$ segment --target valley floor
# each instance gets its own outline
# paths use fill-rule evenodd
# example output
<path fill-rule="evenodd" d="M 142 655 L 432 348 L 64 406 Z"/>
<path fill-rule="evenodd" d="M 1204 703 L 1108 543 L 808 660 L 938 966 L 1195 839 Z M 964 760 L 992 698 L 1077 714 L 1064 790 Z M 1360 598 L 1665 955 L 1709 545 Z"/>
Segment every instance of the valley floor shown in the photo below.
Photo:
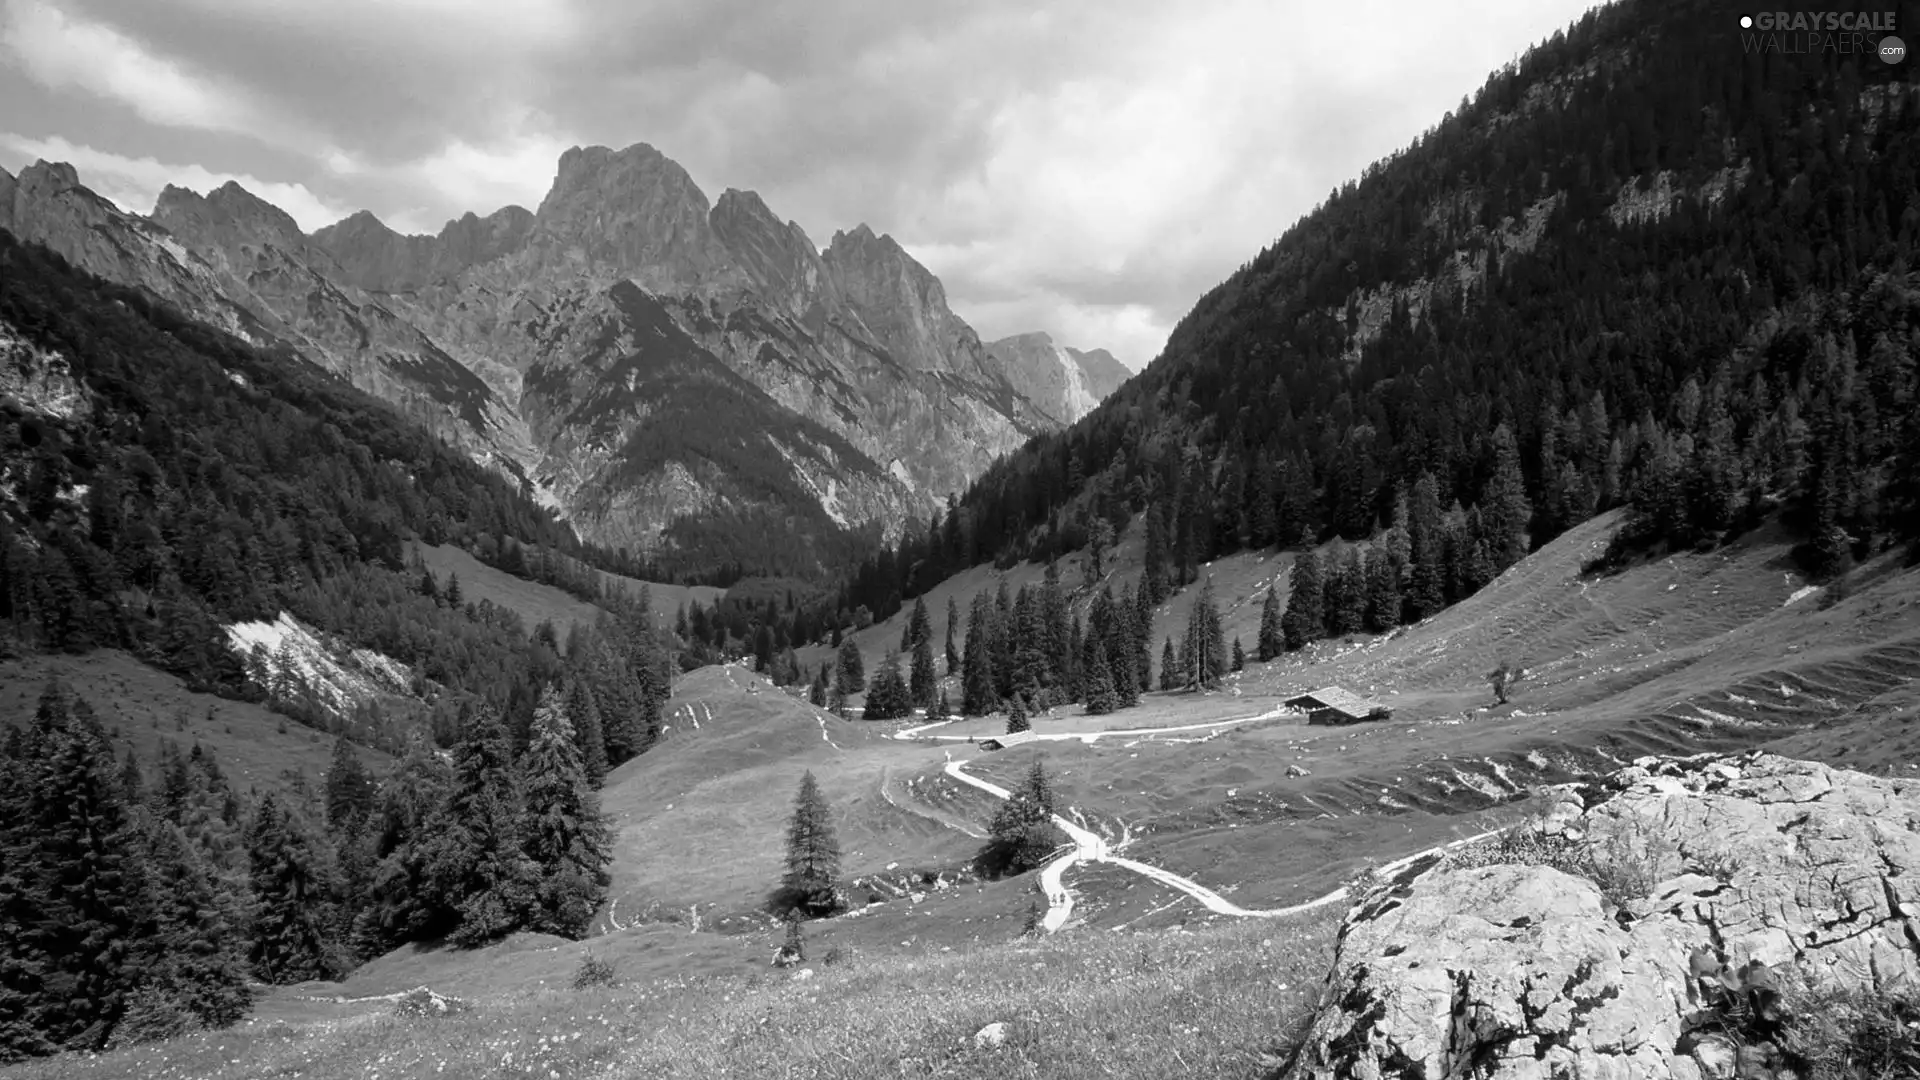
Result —
<path fill-rule="evenodd" d="M 841 721 L 738 667 L 703 668 L 678 681 L 663 745 L 609 775 L 603 805 L 619 821 L 612 902 L 585 943 L 524 935 L 483 951 L 407 949 L 366 965 L 345 982 L 271 990 L 246 1027 L 149 1048 L 30 1064 L 6 1076 L 777 1076 L 1261 1076 L 1313 1002 L 1351 875 L 1518 819 L 1533 788 L 1602 773 L 1638 756 L 1756 748 L 1886 773 L 1920 768 L 1920 573 L 1887 557 L 1863 567 L 1843 597 L 1810 587 L 1791 569 L 1785 537 L 1762 531 L 1718 552 L 1678 554 L 1602 578 L 1581 573 L 1617 521 L 1602 517 L 1553 542 L 1471 599 L 1425 623 L 1379 638 L 1324 643 L 1232 676 L 1219 694 L 1150 693 L 1140 707 L 1103 717 L 1045 713 L 1033 720 L 1043 739 L 993 753 L 968 742 L 1004 730 L 1004 718 L 886 724 Z M 833 808 L 855 911 L 806 926 L 810 976 L 769 968 L 781 930 L 761 909 L 781 870 L 784 828 L 801 771 L 812 771 Z M 967 872 L 998 798 L 1041 758 L 1077 848 L 1045 873 L 983 883 Z M 1333 684 L 1390 704 L 1392 720 L 1344 727 L 1310 726 L 1276 708 L 1287 696 Z M 429 1023 L 394 1020 L 387 996 L 422 985 L 473 1000 L 475 1012 Z M 574 991 L 570 980 L 587 954 L 614 961 L 622 987 Z M 1508 705 L 1495 706 L 1482 674 L 1504 659 L 1526 670 Z M 1215 573 L 1249 586 L 1273 569 L 1254 557 L 1215 563 Z M 1053 905 L 1042 940 L 1020 938 L 1036 900 Z M 973 1033 L 996 1021 L 1008 1025 L 1001 1048 L 975 1047 Z"/>

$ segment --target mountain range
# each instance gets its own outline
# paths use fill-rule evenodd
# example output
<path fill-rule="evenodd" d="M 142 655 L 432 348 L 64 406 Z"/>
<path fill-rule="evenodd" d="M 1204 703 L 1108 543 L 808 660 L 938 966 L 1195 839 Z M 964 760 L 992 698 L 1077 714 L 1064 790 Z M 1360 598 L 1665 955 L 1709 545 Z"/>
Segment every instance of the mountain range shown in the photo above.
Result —
<path fill-rule="evenodd" d="M 286 212 L 232 182 L 204 195 L 169 185 L 148 217 L 126 212 L 85 187 L 71 165 L 37 162 L 14 177 L 0 171 L 0 226 L 112 281 L 140 288 L 254 344 L 286 349 L 390 403 L 469 455 L 519 481 L 592 543 L 626 548 L 679 571 L 732 563 L 803 573 L 836 563 L 858 534 L 895 540 L 909 519 L 927 520 L 999 456 L 1085 415 L 1131 374 L 1106 352 L 1067 349 L 1038 332 L 987 343 L 950 308 L 942 283 L 892 239 L 861 224 L 818 249 L 798 224 L 778 218 L 756 193 L 729 189 L 711 203 L 682 167 L 646 143 L 619 150 L 578 146 L 562 155 L 552 188 L 535 211 L 511 205 L 483 218 L 469 212 L 432 236 L 400 235 L 365 210 L 307 235 Z"/>

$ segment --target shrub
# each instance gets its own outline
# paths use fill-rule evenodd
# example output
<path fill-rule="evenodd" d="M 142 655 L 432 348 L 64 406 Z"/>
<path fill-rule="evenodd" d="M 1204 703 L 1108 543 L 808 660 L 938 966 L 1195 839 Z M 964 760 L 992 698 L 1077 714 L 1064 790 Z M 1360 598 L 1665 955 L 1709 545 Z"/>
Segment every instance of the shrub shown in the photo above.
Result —
<path fill-rule="evenodd" d="M 576 990 L 600 987 L 612 987 L 618 985 L 615 962 L 586 953 L 574 976 L 572 986 Z"/>

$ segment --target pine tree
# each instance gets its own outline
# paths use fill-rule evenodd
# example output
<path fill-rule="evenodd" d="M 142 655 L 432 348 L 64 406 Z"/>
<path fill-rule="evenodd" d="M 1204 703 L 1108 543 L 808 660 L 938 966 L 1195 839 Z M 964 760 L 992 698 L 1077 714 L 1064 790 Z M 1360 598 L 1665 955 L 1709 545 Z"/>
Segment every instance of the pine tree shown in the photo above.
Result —
<path fill-rule="evenodd" d="M 586 932 L 611 880 L 606 869 L 611 860 L 612 831 L 593 794 L 565 704 L 553 686 L 544 689 L 534 717 L 528 751 L 521 762 L 524 796 L 523 850 L 536 871 L 530 927 L 538 931 L 576 939 Z"/>
<path fill-rule="evenodd" d="M 456 609 L 460 608 L 464 602 L 463 595 L 459 582 L 457 572 L 450 572 L 448 582 L 445 588 L 443 595 L 448 607 Z"/>
<path fill-rule="evenodd" d="M 1445 606 L 1445 545 L 1437 483 L 1431 473 L 1423 473 L 1415 484 L 1409 510 L 1409 545 L 1411 577 L 1405 600 L 1409 622 L 1416 622 L 1431 616 Z"/>
<path fill-rule="evenodd" d="M 1186 686 L 1207 691 L 1216 687 L 1228 664 L 1222 620 L 1217 605 L 1211 576 L 1209 576 L 1190 607 L 1184 643 Z"/>
<path fill-rule="evenodd" d="M 372 811 L 376 786 L 360 761 L 351 743 L 342 735 L 336 737 L 332 760 L 325 777 L 327 826 L 338 834 L 349 834 L 358 829 Z"/>
<path fill-rule="evenodd" d="M 143 908 L 148 917 L 132 955 L 136 978 L 129 994 L 127 1011 L 112 1035 L 115 1044 L 176 1036 L 195 1029 L 227 1027 L 244 1017 L 253 1003 L 246 955 L 247 939 L 241 919 L 248 897 L 243 883 L 223 881 L 220 870 L 179 826 L 155 815 L 141 813 L 139 830 L 147 890 Z"/>
<path fill-rule="evenodd" d="M 869 688 L 862 717 L 868 720 L 886 720 L 902 718 L 911 714 L 913 705 L 909 688 L 899 670 L 899 656 L 895 651 L 889 650 Z"/>
<path fill-rule="evenodd" d="M 0 912 L 11 916 L 0 928 L 0 939 L 10 946 L 0 954 L 0 1001 L 13 1006 L 0 1016 L 0 1056 L 61 1050 L 96 1050 L 105 1045 L 126 1006 L 146 887 L 139 865 L 136 836 L 122 797 L 117 762 L 91 708 L 56 679 L 44 688 L 32 725 L 12 766 L 14 792 L 2 827 L 8 843 L 0 873 Z"/>
<path fill-rule="evenodd" d="M 1240 672 L 1244 670 L 1246 659 L 1246 655 L 1239 637 L 1235 636 L 1232 643 L 1232 672 Z"/>
<path fill-rule="evenodd" d="M 992 652 L 992 621 L 991 602 L 986 593 L 977 593 L 972 604 L 967 632 L 963 674 L 961 712 L 967 716 L 983 716 L 992 712 L 998 699 L 995 686 Z"/>
<path fill-rule="evenodd" d="M 930 723 L 948 720 L 952 717 L 952 709 L 949 697 L 946 690 L 942 687 L 935 698 L 933 704 L 929 706 L 926 718 Z"/>
<path fill-rule="evenodd" d="M 832 914 L 839 906 L 835 885 L 839 872 L 840 853 L 830 807 L 809 770 L 802 777 L 787 833 L 785 872 L 776 906 L 799 909 L 816 916 Z"/>
<path fill-rule="evenodd" d="M 573 737 L 579 751 L 583 774 L 590 788 L 598 790 L 604 781 L 608 766 L 603 728 L 598 702 L 587 679 L 578 674 L 567 682 L 566 710 L 568 718 L 572 721 Z"/>
<path fill-rule="evenodd" d="M 1285 648 L 1281 627 L 1282 611 L 1276 587 L 1270 585 L 1263 601 L 1261 620 L 1258 634 L 1256 654 L 1259 661 L 1264 662 L 1270 661 L 1280 655 Z"/>
<path fill-rule="evenodd" d="M 1067 838 L 1053 821 L 1054 807 L 1050 786 L 1042 762 L 1035 761 L 1020 787 L 997 809 L 990 826 L 990 839 L 979 860 L 982 869 L 990 876 L 1022 873 L 1042 865 Z"/>
<path fill-rule="evenodd" d="M 1327 600 L 1325 606 L 1331 636 L 1340 637 L 1359 632 L 1365 628 L 1367 608 L 1367 586 L 1363 557 L 1359 548 L 1350 546 L 1332 568 L 1326 590 Z"/>
<path fill-rule="evenodd" d="M 1493 432 L 1494 470 L 1481 494 L 1480 505 L 1483 509 L 1488 554 L 1495 575 L 1516 563 L 1528 553 L 1527 530 L 1532 514 L 1519 461 L 1519 452 L 1511 429 L 1503 422 Z"/>
<path fill-rule="evenodd" d="M 428 831 L 431 837 L 426 858 L 427 888 L 434 901 L 457 920 L 448 939 L 461 947 L 487 943 L 524 926 L 534 905 L 539 870 L 525 855 L 522 794 L 516 781 L 506 734 L 497 717 L 489 713 L 478 717 L 466 739 L 456 748 L 452 789 Z"/>
<path fill-rule="evenodd" d="M 283 984 L 331 977 L 336 972 L 328 930 L 335 901 L 308 835 L 269 792 L 257 810 L 247 840 L 255 914 L 251 936 L 250 960 L 258 976 L 267 983 Z"/>
<path fill-rule="evenodd" d="M 1142 579 L 1136 582 L 1134 594 L 1134 627 L 1136 639 L 1132 655 L 1136 664 L 1137 685 L 1143 691 L 1150 689 L 1153 684 L 1152 675 L 1151 639 L 1153 627 L 1154 604 Z"/>
<path fill-rule="evenodd" d="M 1288 651 L 1296 651 L 1324 636 L 1325 630 L 1322 614 L 1322 584 L 1318 561 L 1310 548 L 1298 555 L 1293 566 L 1288 603 L 1282 618 L 1282 633 Z"/>
<path fill-rule="evenodd" d="M 842 642 L 838 654 L 838 665 L 835 684 L 837 690 L 843 696 L 864 692 L 867 685 L 863 661 L 859 648 L 850 636 Z"/>
<path fill-rule="evenodd" d="M 909 686 L 912 705 L 923 707 L 931 705 L 937 688 L 937 681 L 930 616 L 923 596 L 916 601 L 909 627 L 913 638 L 911 649 L 912 659 Z"/>
<path fill-rule="evenodd" d="M 956 596 L 950 596 L 948 600 L 945 639 L 945 657 L 947 674 L 951 676 L 959 673 L 961 668 L 961 658 L 956 643 L 960 618 L 960 614 Z"/>
<path fill-rule="evenodd" d="M 1402 607 L 1399 564 L 1390 552 L 1378 548 L 1369 552 L 1365 562 L 1366 600 L 1366 628 L 1376 633 L 1388 631 L 1398 624 Z"/>
<path fill-rule="evenodd" d="M 1158 688 L 1164 691 L 1176 689 L 1183 684 L 1173 640 L 1169 637 L 1165 641 L 1161 658 L 1161 674 Z"/>
<path fill-rule="evenodd" d="M 1111 669 L 1107 661 L 1107 650 L 1098 635 L 1090 635 L 1083 641 L 1083 665 L 1086 672 L 1085 681 L 1085 707 L 1087 715 L 1102 715 L 1115 711 L 1115 699 Z"/>
<path fill-rule="evenodd" d="M 826 666 L 823 664 L 811 686 L 809 694 L 809 701 L 816 707 L 825 708 L 828 704 L 828 691 L 829 685 Z"/>
<path fill-rule="evenodd" d="M 1014 734 L 1030 730 L 1030 722 L 1022 695 L 1016 692 L 1008 698 L 1007 707 L 1008 718 L 1006 728 L 1007 734 Z"/>

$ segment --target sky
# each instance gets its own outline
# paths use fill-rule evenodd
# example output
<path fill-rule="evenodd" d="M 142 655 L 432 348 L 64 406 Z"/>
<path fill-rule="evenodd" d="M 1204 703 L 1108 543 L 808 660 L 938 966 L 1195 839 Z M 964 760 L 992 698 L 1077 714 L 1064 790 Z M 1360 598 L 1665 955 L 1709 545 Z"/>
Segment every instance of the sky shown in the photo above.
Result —
<path fill-rule="evenodd" d="M 711 200 L 730 187 L 758 191 L 777 215 L 799 222 L 818 247 L 860 222 L 892 236 L 943 280 L 951 307 L 987 339 L 1040 329 L 1074 348 L 1106 348 L 1130 368 L 1144 367 L 1192 304 L 1343 183 L 1427 130 L 1500 66 L 1579 17 L 1590 0 L 758 0 L 0 0 L 0 166 L 15 173 L 36 159 L 71 162 L 89 188 L 143 214 L 168 182 L 203 192 L 232 179 L 286 210 L 308 232 L 364 207 L 400 231 L 434 233 L 448 219 L 513 203 L 536 209 L 567 147 L 649 143 L 684 166 Z"/>

